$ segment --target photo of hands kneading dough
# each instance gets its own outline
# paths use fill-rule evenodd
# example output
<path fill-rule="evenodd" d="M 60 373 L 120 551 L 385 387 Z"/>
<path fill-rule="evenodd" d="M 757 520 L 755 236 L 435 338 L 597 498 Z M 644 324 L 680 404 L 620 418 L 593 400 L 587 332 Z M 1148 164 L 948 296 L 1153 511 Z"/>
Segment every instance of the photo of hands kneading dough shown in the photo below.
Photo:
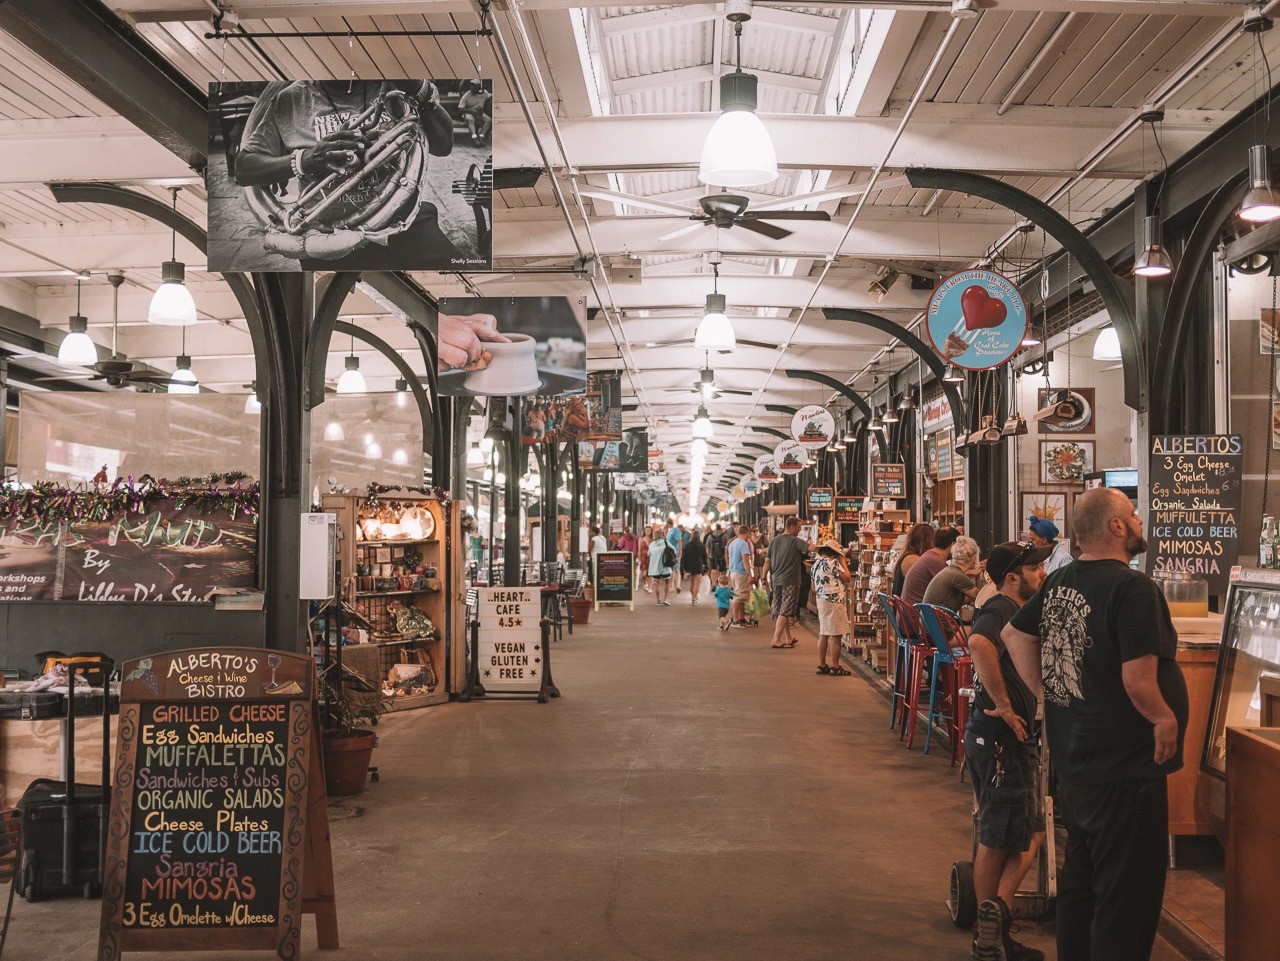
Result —
<path fill-rule="evenodd" d="M 438 365 L 440 394 L 462 396 L 497 396 L 552 395 L 584 389 L 586 377 L 585 301 L 580 298 L 552 297 L 494 298 L 447 298 L 440 301 L 438 321 Z"/>

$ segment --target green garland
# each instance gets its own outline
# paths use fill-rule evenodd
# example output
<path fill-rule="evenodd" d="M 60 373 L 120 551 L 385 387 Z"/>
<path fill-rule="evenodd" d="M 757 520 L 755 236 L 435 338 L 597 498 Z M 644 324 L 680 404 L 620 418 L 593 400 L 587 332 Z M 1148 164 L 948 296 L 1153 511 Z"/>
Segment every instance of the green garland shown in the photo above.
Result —
<path fill-rule="evenodd" d="M 363 506 L 369 509 L 378 509 L 381 495 L 397 491 L 419 494 L 437 499 L 443 507 L 447 507 L 450 502 L 449 493 L 442 488 L 434 487 L 398 485 L 385 485 L 374 482 L 368 485 L 366 501 Z"/>
<path fill-rule="evenodd" d="M 260 488 L 258 482 L 240 483 L 249 477 L 241 471 L 198 478 L 182 477 L 172 482 L 145 474 L 136 480 L 119 478 L 112 484 L 80 485 L 70 487 L 51 481 L 36 482 L 29 487 L 0 487 L 0 518 L 33 517 L 47 523 L 111 520 L 122 515 L 147 513 L 157 501 L 172 500 L 178 509 L 194 508 L 205 514 L 224 512 L 235 518 L 243 516 L 256 524 L 259 512 Z"/>

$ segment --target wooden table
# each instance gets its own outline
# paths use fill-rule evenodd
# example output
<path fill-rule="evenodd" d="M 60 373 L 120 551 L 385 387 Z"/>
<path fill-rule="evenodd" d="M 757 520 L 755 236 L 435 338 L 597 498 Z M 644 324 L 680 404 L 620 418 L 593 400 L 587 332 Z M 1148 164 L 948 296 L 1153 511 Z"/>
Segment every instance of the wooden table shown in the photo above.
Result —
<path fill-rule="evenodd" d="M 1183 671 L 1188 691 L 1189 715 L 1184 740 L 1184 764 L 1181 770 L 1168 778 L 1169 808 L 1169 833 L 1172 837 L 1213 834 L 1212 826 L 1197 806 L 1196 797 L 1200 766 L 1213 691 L 1221 632 L 1222 615 L 1211 615 L 1206 618 L 1173 618 L 1179 637 L 1177 660 Z"/>

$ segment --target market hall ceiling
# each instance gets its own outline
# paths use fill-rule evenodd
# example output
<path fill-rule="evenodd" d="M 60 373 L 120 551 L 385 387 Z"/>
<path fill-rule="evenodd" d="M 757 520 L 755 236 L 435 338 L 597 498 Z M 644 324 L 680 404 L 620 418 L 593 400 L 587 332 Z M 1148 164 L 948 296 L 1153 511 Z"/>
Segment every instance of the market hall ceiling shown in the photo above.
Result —
<path fill-rule="evenodd" d="M 910 326 L 928 301 L 928 289 L 913 289 L 910 275 L 940 276 L 981 259 L 1016 226 L 1013 214 L 962 194 L 910 189 L 900 171 L 910 164 L 987 173 L 1045 200 L 1081 225 L 1123 202 L 1160 161 L 1133 118 L 1154 99 L 1167 109 L 1161 137 L 1170 161 L 1191 149 L 1257 96 L 1256 48 L 1237 32 L 1243 3 L 1078 0 L 991 0 L 975 20 L 960 21 L 939 59 L 952 19 L 940 1 L 796 6 L 757 2 L 743 33 L 742 67 L 760 77 L 760 112 L 777 148 L 781 177 L 767 187 L 741 191 L 755 208 L 825 210 L 830 222 L 789 222 L 790 236 L 775 240 L 738 228 L 689 225 L 707 188 L 696 177 L 701 144 L 718 111 L 718 78 L 733 67 L 732 32 L 720 3 L 630 7 L 534 0 L 493 14 L 515 54 L 515 77 L 506 75 L 489 40 L 366 35 L 372 31 L 469 30 L 478 24 L 476 4 L 310 0 L 224 4 L 249 34 L 320 31 L 331 37 L 226 42 L 208 38 L 214 6 L 200 0 L 120 0 L 109 7 L 173 68 L 199 88 L 222 81 L 307 77 L 479 76 L 495 80 L 495 166 L 541 165 L 539 146 L 518 101 L 523 91 L 582 240 L 588 219 L 603 314 L 590 328 L 590 366 L 628 368 L 623 388 L 658 445 L 678 454 L 688 448 L 696 374 L 709 360 L 691 342 L 711 280 L 707 254 L 722 252 L 720 285 L 743 347 L 710 358 L 718 386 L 735 391 L 711 402 L 711 417 L 734 425 L 718 427 L 702 489 L 710 492 L 750 425 L 785 429 L 787 417 L 764 408 L 826 401 L 830 391 L 784 375 L 789 367 L 823 372 L 868 391 L 876 358 L 880 374 L 909 362 L 901 348 L 885 362 L 885 338 L 821 318 L 822 306 L 869 309 Z M 144 316 L 170 245 L 170 233 L 137 214 L 101 206 L 55 203 L 45 183 L 88 180 L 127 184 L 163 200 L 177 185 L 179 210 L 201 223 L 206 215 L 203 182 L 187 164 L 12 37 L 0 36 L 0 305 L 39 322 L 55 344 L 74 308 L 75 270 L 88 270 L 83 310 L 99 343 L 109 343 L 112 303 L 106 271 L 121 269 L 119 350 L 131 359 L 170 371 L 180 347 L 178 330 L 148 327 Z M 493 274 L 467 274 L 466 284 L 495 295 L 583 291 L 583 279 L 542 271 L 572 267 L 578 251 L 547 175 L 532 187 L 495 192 Z M 196 250 L 178 242 L 202 322 L 187 330 L 187 351 L 205 388 L 242 393 L 253 375 L 250 340 L 234 298 Z M 413 337 L 376 299 L 359 290 L 347 303 L 342 318 L 368 328 L 420 365 Z M 371 390 L 392 390 L 397 371 L 377 354 L 360 352 Z M 463 279 L 424 273 L 414 279 L 437 296 L 464 292 Z M 604 267 L 638 258 L 642 283 L 610 283 Z M 902 274 L 881 301 L 867 290 L 885 264 Z M 912 99 L 920 101 L 886 163 L 886 152 Z M 1035 233 L 1022 255 L 1039 257 L 1042 235 Z M 539 93 L 544 85 L 557 123 L 554 131 Z M 875 191 L 861 197 L 873 170 L 883 164 Z M 1280 31 L 1261 35 L 1274 60 Z M 343 355 L 335 349 L 327 372 L 336 380 Z"/>

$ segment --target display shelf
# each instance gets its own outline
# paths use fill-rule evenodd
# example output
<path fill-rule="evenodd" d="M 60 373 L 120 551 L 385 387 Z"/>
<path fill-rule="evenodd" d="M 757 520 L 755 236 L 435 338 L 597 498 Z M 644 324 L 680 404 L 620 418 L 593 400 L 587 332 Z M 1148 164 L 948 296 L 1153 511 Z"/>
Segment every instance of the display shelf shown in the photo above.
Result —
<path fill-rule="evenodd" d="M 886 670 L 890 648 L 887 638 L 887 621 L 876 594 L 890 591 L 898 554 L 893 548 L 895 542 L 911 527 L 911 516 L 908 510 L 878 508 L 871 506 L 864 509 L 859 516 L 859 548 L 852 617 L 855 633 L 869 638 L 863 645 L 863 657 L 877 670 Z"/>
<path fill-rule="evenodd" d="M 439 590 L 428 588 L 421 588 L 417 589 L 389 591 L 358 591 L 353 595 L 358 598 L 394 597 L 401 596 L 412 596 L 422 594 L 439 593 Z"/>
<path fill-rule="evenodd" d="M 368 541 L 369 540 L 356 540 L 356 547 L 409 546 L 418 546 L 439 543 L 436 537 L 422 539 L 399 539 Z"/>

